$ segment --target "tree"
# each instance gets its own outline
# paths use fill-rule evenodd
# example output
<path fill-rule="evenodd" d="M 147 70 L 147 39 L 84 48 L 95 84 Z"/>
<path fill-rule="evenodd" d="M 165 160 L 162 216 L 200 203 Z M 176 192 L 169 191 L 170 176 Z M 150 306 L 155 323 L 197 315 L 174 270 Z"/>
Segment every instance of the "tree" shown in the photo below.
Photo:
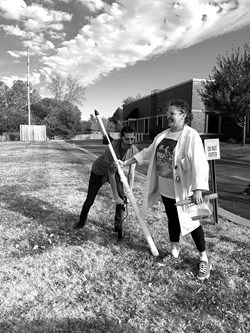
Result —
<path fill-rule="evenodd" d="M 28 122 L 27 115 L 22 112 L 19 112 L 18 108 L 11 107 L 9 108 L 5 108 L 1 109 L 0 116 L 0 132 L 1 134 L 5 132 L 19 132 L 20 126 L 20 124 L 27 124 Z"/>
<path fill-rule="evenodd" d="M 34 103 L 32 104 L 38 103 L 41 99 L 41 97 L 39 93 L 36 89 L 32 89 L 34 90 L 31 90 L 30 95 L 30 103 Z"/>
<path fill-rule="evenodd" d="M 60 105 L 60 109 L 58 115 L 58 119 L 64 128 L 68 138 L 69 137 L 75 135 L 81 130 L 81 113 L 77 106 L 75 106 L 71 103 L 67 101 L 65 101 Z"/>
<path fill-rule="evenodd" d="M 109 127 L 109 130 L 116 131 L 120 131 L 122 127 L 123 123 L 123 109 L 119 107 L 120 108 L 117 108 L 112 117 L 108 118 L 108 122 L 107 126 Z"/>
<path fill-rule="evenodd" d="M 49 80 L 50 80 L 47 84 L 47 88 L 50 90 L 53 95 L 54 99 L 58 101 L 62 101 L 63 100 L 64 90 L 63 92 L 65 85 L 65 80 L 62 76 L 62 75 L 56 72 L 54 72 L 50 75 Z"/>
<path fill-rule="evenodd" d="M 60 73 L 56 72 L 53 72 L 50 76 L 49 78 L 50 80 L 48 84 L 47 83 L 47 88 L 51 91 L 55 100 L 60 101 L 67 101 L 73 104 L 77 104 L 81 105 L 85 99 L 84 95 L 85 93 L 85 88 L 80 82 L 79 78 L 70 74 L 65 77 L 63 77 Z"/>
<path fill-rule="evenodd" d="M 20 124 L 28 124 L 28 91 L 27 82 L 16 80 L 13 84 L 11 88 L 9 88 L 1 82 L 0 87 L 0 129 L 1 133 L 8 132 L 19 131 Z M 32 86 L 31 85 L 30 94 L 30 99 L 31 103 L 37 102 L 40 98 L 39 94 L 36 90 L 32 90 Z"/>
<path fill-rule="evenodd" d="M 90 126 L 90 130 L 93 131 L 100 131 L 100 127 L 98 122 L 96 118 L 93 114 L 90 114 L 90 117 L 88 121 L 89 121 L 91 125 Z"/>
<path fill-rule="evenodd" d="M 139 93 L 135 96 L 137 97 L 134 97 L 130 96 L 124 99 L 123 101 L 123 105 L 125 105 L 136 100 L 141 98 L 142 97 L 140 93 Z"/>
<path fill-rule="evenodd" d="M 7 108 L 7 94 L 10 89 L 5 83 L 1 82 L 0 83 L 0 134 L 1 136 L 4 131 L 5 133 L 6 125 L 8 118 L 6 111 L 7 111 L 6 106 Z"/>
<path fill-rule="evenodd" d="M 66 101 L 60 101 L 62 102 L 57 101 L 55 107 L 51 109 L 51 110 L 43 120 L 42 124 L 46 125 L 48 136 L 52 138 L 56 136 L 60 136 L 60 137 L 68 139 L 75 135 L 81 131 L 81 113 L 78 107 Z"/>
<path fill-rule="evenodd" d="M 0 82 L 0 109 L 7 106 L 7 96 L 10 89 L 4 82 Z"/>
<path fill-rule="evenodd" d="M 233 49 L 231 54 L 226 53 L 226 56 L 217 56 L 217 67 L 213 67 L 212 74 L 209 78 L 203 85 L 203 89 L 199 92 L 206 107 L 206 113 L 220 116 L 225 119 L 229 118 L 234 120 L 237 125 L 242 129 L 242 145 L 245 145 L 246 135 L 246 125 L 247 117 L 250 113 L 250 48 L 246 43 L 243 48 L 243 52 L 239 49 L 241 48 Z"/>
<path fill-rule="evenodd" d="M 81 105 L 85 99 L 84 95 L 85 93 L 85 87 L 82 86 L 79 80 L 80 79 L 75 76 L 69 75 L 66 78 L 66 90 L 65 94 L 64 99 L 65 100 L 73 104 L 77 104 Z"/>
<path fill-rule="evenodd" d="M 11 88 L 8 92 L 7 97 L 7 104 L 8 108 L 15 108 L 20 110 L 20 112 L 25 110 L 29 110 L 27 108 L 28 104 L 28 100 L 27 96 L 28 96 L 27 82 L 26 82 L 19 80 L 15 80 Z"/>
<path fill-rule="evenodd" d="M 57 107 L 58 103 L 59 102 L 54 99 L 50 98 L 44 98 L 40 100 L 37 103 L 31 104 L 31 113 L 37 123 L 41 123 L 42 120 L 44 120 L 44 118 L 50 114 L 52 114 L 53 110 Z"/>

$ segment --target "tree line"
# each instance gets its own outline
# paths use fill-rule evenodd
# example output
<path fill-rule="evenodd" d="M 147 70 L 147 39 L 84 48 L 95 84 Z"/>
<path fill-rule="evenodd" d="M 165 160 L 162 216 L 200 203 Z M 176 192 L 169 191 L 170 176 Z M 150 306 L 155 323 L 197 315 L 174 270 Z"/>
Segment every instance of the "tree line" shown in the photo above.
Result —
<path fill-rule="evenodd" d="M 50 78 L 48 89 L 53 93 L 53 98 L 42 98 L 36 89 L 33 89 L 30 83 L 30 98 L 31 124 L 42 125 L 46 125 L 47 132 L 47 136 L 51 138 L 58 136 L 65 138 L 69 138 L 81 131 L 81 112 L 75 103 L 80 104 L 84 99 L 84 88 L 76 77 L 69 75 L 64 79 L 59 73 L 53 73 Z M 28 89 L 27 82 L 16 80 L 10 89 L 4 82 L 0 82 L 0 135 L 4 133 L 19 133 L 20 124 L 28 124 Z"/>
<path fill-rule="evenodd" d="M 41 98 L 37 90 L 32 88 L 30 83 L 30 108 L 31 124 L 42 125 L 46 125 L 47 135 L 50 138 L 58 137 L 68 139 L 78 134 L 88 131 L 92 131 L 99 130 L 99 126 L 94 116 L 91 114 L 88 121 L 82 121 L 81 116 L 81 112 L 77 105 L 81 105 L 85 99 L 85 88 L 76 76 L 69 75 L 65 77 L 56 72 L 53 72 L 47 85 L 54 98 Z M 10 89 L 5 83 L 0 82 L 0 135 L 6 133 L 13 137 L 19 136 L 20 124 L 24 125 L 28 123 L 28 89 L 27 82 L 16 80 Z M 112 117 L 102 119 L 108 131 L 119 131 L 122 126 L 122 108 L 117 108 Z"/>

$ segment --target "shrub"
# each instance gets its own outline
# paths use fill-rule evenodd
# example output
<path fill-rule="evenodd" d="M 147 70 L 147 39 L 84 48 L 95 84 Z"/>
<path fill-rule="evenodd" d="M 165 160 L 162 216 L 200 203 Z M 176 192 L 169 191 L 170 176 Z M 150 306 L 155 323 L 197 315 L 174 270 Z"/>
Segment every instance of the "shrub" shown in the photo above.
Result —
<path fill-rule="evenodd" d="M 2 135 L 6 138 L 6 141 L 20 141 L 20 133 L 18 132 L 7 132 Z"/>

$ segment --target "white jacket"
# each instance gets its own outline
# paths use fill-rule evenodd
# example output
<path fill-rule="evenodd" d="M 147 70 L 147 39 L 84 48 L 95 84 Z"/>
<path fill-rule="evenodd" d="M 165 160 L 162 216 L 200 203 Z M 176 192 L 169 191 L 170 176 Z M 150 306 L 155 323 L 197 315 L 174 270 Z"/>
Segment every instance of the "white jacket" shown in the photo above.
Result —
<path fill-rule="evenodd" d="M 175 194 L 176 201 L 187 199 L 196 190 L 208 191 L 209 169 L 201 138 L 197 131 L 187 125 L 185 125 L 175 148 L 175 153 L 172 163 Z M 156 166 L 156 157 L 155 159 L 157 145 L 161 142 L 164 137 L 169 133 L 170 129 L 166 129 L 155 137 L 154 141 L 149 147 L 144 149 L 140 152 L 133 156 L 137 160 L 138 164 L 142 164 L 144 162 L 149 162 L 149 164 L 147 176 L 142 209 L 142 214 L 146 214 L 148 208 L 152 207 L 161 197 L 160 193 L 158 191 L 158 176 Z M 200 224 L 199 220 L 192 220 L 189 214 L 189 209 L 185 206 L 177 206 L 178 213 L 182 235 L 185 235 L 197 228 Z M 195 204 L 192 208 L 192 210 L 198 208 Z"/>

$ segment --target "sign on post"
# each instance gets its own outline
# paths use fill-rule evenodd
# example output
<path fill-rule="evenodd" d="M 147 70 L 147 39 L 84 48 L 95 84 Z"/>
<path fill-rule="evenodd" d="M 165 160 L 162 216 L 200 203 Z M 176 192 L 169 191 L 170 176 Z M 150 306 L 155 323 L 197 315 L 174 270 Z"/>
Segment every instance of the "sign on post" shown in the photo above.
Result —
<path fill-rule="evenodd" d="M 217 193 L 216 176 L 215 161 L 216 159 L 220 159 L 220 152 L 219 139 L 205 139 L 204 142 L 204 147 L 207 160 L 209 160 L 211 165 L 211 175 L 212 191 L 213 193 Z M 218 224 L 218 208 L 217 199 L 216 197 L 213 201 L 213 209 L 214 223 Z"/>
<path fill-rule="evenodd" d="M 204 147 L 207 159 L 207 160 L 211 160 L 220 159 L 220 152 L 219 139 L 205 139 L 204 142 Z"/>

